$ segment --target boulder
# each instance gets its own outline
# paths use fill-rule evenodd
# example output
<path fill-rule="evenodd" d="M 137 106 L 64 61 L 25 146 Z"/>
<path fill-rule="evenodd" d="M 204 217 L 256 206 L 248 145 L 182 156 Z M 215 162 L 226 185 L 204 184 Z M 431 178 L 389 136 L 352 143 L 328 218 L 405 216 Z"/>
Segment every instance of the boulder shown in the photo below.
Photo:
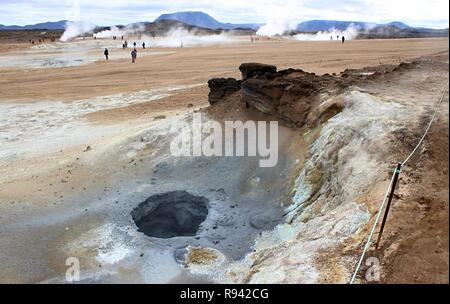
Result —
<path fill-rule="evenodd" d="M 274 75 L 277 71 L 277 67 L 272 65 L 257 63 L 244 63 L 240 65 L 239 69 L 241 72 L 243 81 L 256 76 L 260 76 L 264 75 L 270 78 L 273 73 Z"/>
<path fill-rule="evenodd" d="M 208 81 L 208 84 L 210 91 L 208 98 L 210 104 L 212 105 L 217 103 L 228 96 L 237 91 L 241 90 L 241 82 L 233 78 L 213 78 Z"/>

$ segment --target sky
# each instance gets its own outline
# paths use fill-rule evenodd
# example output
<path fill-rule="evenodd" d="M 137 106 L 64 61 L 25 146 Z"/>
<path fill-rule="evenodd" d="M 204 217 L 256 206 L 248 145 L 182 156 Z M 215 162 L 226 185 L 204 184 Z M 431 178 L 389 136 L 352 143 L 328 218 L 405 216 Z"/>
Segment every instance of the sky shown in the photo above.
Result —
<path fill-rule="evenodd" d="M 136 22 L 152 21 L 161 14 L 182 11 L 202 11 L 209 14 L 220 22 L 243 23 L 264 23 L 271 19 L 280 19 L 299 22 L 315 19 L 326 19 L 383 23 L 394 21 L 402 21 L 412 26 L 438 28 L 449 28 L 449 0 L 443 0 L 278 0 L 183 0 L 0 0 L 0 24 L 9 25 L 23 25 L 49 21 L 69 20 L 90 22 L 99 25 L 126 24 Z"/>

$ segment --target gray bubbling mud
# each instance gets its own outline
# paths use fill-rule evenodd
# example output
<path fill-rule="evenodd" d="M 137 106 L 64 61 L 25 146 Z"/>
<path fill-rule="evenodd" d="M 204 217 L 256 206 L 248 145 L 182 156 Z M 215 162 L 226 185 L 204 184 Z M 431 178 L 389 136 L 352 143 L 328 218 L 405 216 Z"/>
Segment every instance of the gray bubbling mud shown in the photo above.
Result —
<path fill-rule="evenodd" d="M 141 232 L 148 236 L 160 238 L 170 238 L 178 236 L 195 236 L 201 224 L 206 218 L 208 211 L 207 204 L 208 200 L 203 197 L 196 197 L 184 191 L 175 191 L 172 192 L 156 195 L 150 197 L 131 212 L 132 217 Z"/>

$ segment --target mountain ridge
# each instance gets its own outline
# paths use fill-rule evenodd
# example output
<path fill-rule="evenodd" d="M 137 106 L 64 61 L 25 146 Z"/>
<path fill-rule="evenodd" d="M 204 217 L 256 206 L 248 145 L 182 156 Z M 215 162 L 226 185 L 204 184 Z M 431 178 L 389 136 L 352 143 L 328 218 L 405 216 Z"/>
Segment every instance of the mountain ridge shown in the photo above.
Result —
<path fill-rule="evenodd" d="M 158 17 L 153 21 L 156 22 L 162 20 L 173 20 L 182 22 L 187 24 L 192 25 L 213 29 L 225 29 L 248 28 L 256 30 L 263 24 L 245 23 L 241 24 L 225 23 L 220 22 L 208 14 L 198 11 L 187 11 L 183 12 L 179 12 L 163 14 Z"/>
<path fill-rule="evenodd" d="M 429 33 L 435 31 L 446 30 L 444 29 L 434 29 L 422 27 L 413 27 L 399 21 L 394 21 L 383 24 L 360 21 L 351 21 L 333 20 L 317 19 L 305 21 L 298 23 L 296 30 L 302 32 L 310 32 L 327 31 L 333 28 L 339 30 L 345 30 L 351 25 L 364 30 L 368 30 L 379 29 L 383 27 L 389 29 L 395 27 L 401 30 L 412 30 Z M 223 23 L 217 20 L 208 14 L 200 11 L 183 11 L 185 12 L 166 13 L 159 16 L 153 22 L 158 22 L 164 20 L 169 20 L 181 22 L 193 26 L 215 30 L 222 29 L 226 30 L 239 29 L 248 29 L 257 30 L 264 24 L 254 23 L 244 23 L 240 24 L 228 23 Z M 64 30 L 66 26 L 67 20 L 62 20 L 53 22 L 45 22 L 23 26 L 15 25 L 6 25 L 0 24 L 0 30 Z M 148 22 L 136 22 L 144 24 L 153 23 Z"/>

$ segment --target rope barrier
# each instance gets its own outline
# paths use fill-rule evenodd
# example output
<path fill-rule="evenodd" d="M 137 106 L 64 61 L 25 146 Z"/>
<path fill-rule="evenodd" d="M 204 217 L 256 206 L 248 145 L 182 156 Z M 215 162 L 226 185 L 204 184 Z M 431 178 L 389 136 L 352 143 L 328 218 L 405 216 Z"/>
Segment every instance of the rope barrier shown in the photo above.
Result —
<path fill-rule="evenodd" d="M 350 284 L 353 284 L 354 280 L 355 280 L 360 268 L 366 253 L 370 245 L 370 242 L 382 213 L 385 204 L 394 179 L 396 171 L 394 169 L 390 183 L 384 196 L 384 198 L 381 204 L 378 212 L 373 226 L 369 234 L 368 239 L 365 245 L 359 261 L 357 265 L 356 269 L 351 279 Z"/>

